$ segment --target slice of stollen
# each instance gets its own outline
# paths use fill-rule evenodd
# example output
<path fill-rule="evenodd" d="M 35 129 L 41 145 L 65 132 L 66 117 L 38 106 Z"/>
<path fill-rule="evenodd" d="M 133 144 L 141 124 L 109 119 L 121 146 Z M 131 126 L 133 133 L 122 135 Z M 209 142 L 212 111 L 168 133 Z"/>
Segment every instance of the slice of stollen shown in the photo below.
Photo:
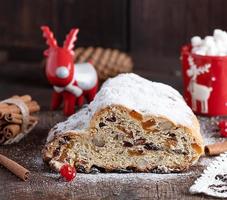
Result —
<path fill-rule="evenodd" d="M 135 74 L 132 73 L 128 74 L 122 74 L 105 82 L 93 101 L 87 107 L 83 108 L 77 113 L 70 117 L 67 121 L 59 123 L 54 127 L 50 131 L 47 139 L 47 143 L 43 151 L 43 158 L 52 168 L 58 171 L 65 162 L 75 166 L 78 171 L 89 172 L 95 167 L 100 168 L 104 171 L 128 170 L 141 172 L 158 171 L 168 172 L 175 171 L 182 171 L 187 169 L 194 163 L 195 163 L 203 152 L 203 145 L 198 120 L 177 91 L 168 85 L 149 81 Z"/>

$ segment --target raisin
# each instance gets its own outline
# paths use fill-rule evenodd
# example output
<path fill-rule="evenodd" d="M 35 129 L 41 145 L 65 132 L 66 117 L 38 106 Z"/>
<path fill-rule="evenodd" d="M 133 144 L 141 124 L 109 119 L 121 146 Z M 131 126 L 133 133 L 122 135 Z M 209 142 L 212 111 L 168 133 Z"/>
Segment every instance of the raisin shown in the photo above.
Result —
<path fill-rule="evenodd" d="M 76 167 L 76 171 L 81 173 L 85 173 L 86 172 L 85 168 L 81 165 L 79 165 Z"/>
<path fill-rule="evenodd" d="M 93 166 L 94 167 L 91 167 L 90 173 L 92 174 L 96 174 L 100 173 L 100 171 L 97 167 Z"/>
<path fill-rule="evenodd" d="M 70 140 L 71 138 L 68 136 L 64 136 L 63 138 L 65 141 L 66 142 Z"/>
<path fill-rule="evenodd" d="M 133 144 L 127 141 L 123 141 L 124 144 L 122 145 L 125 147 L 132 147 L 133 145 Z"/>
<path fill-rule="evenodd" d="M 59 140 L 59 145 L 63 145 L 67 143 L 65 140 Z"/>
<path fill-rule="evenodd" d="M 111 172 L 118 173 L 133 173 L 133 170 L 131 169 L 116 169 Z"/>
<path fill-rule="evenodd" d="M 106 172 L 105 168 L 94 165 L 91 167 L 91 170 L 95 168 L 97 170 L 102 173 L 105 173 Z"/>
<path fill-rule="evenodd" d="M 127 168 L 126 166 L 126 170 L 133 172 L 136 172 L 136 167 L 130 166 L 128 166 Z"/>
<path fill-rule="evenodd" d="M 133 132 L 131 131 L 126 130 L 124 127 L 120 126 L 117 127 L 117 128 L 126 134 L 128 138 L 133 138 Z"/>
<path fill-rule="evenodd" d="M 176 134 L 174 133 L 168 132 L 167 135 L 173 138 L 176 138 Z"/>
<path fill-rule="evenodd" d="M 55 157 L 56 157 L 60 155 L 60 147 L 58 147 L 54 150 L 53 155 Z"/>
<path fill-rule="evenodd" d="M 117 117 L 113 116 L 109 118 L 106 118 L 106 121 L 111 122 L 116 122 L 116 118 Z"/>
<path fill-rule="evenodd" d="M 146 143 L 144 146 L 145 149 L 148 150 L 155 150 L 153 151 L 161 150 L 161 148 L 156 145 L 152 143 Z"/>
<path fill-rule="evenodd" d="M 102 122 L 100 122 L 99 125 L 100 128 L 104 127 L 105 125 L 106 127 L 106 124 Z"/>

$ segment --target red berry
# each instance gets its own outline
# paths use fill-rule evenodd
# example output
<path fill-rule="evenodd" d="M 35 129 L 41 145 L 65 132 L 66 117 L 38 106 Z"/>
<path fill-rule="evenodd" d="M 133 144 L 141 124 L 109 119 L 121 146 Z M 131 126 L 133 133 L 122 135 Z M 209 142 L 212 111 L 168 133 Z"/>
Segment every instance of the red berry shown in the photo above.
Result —
<path fill-rule="evenodd" d="M 222 128 L 220 129 L 220 133 L 222 137 L 227 137 L 227 126 L 226 128 Z"/>
<path fill-rule="evenodd" d="M 219 122 L 218 125 L 220 129 L 224 129 L 227 128 L 227 120 L 223 120 Z"/>
<path fill-rule="evenodd" d="M 75 178 L 76 174 L 76 170 L 75 167 L 68 165 L 70 164 L 66 164 L 62 166 L 60 170 L 60 172 L 61 176 L 65 178 L 65 180 L 69 182 L 70 181 L 71 181 Z"/>

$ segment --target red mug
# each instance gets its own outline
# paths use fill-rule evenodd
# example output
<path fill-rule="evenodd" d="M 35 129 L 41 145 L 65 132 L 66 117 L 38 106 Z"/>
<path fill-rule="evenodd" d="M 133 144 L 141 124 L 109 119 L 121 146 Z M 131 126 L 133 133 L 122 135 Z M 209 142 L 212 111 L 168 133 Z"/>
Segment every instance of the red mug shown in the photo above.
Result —
<path fill-rule="evenodd" d="M 195 113 L 200 114 L 211 116 L 223 115 L 227 115 L 227 56 L 208 56 L 198 55 L 191 52 L 191 45 L 186 45 L 182 47 L 181 54 L 182 70 L 184 86 L 184 96 L 185 100 Z"/>

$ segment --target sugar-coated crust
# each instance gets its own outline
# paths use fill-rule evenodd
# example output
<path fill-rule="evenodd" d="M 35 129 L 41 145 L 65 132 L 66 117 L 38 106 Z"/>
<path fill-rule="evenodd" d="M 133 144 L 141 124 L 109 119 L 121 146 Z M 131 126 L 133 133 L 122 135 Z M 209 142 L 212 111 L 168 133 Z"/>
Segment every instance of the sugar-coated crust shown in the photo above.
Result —
<path fill-rule="evenodd" d="M 129 109 L 132 109 L 146 116 L 152 115 L 155 116 L 162 116 L 177 124 L 195 129 L 199 129 L 199 125 L 195 125 L 196 118 L 191 109 L 188 107 L 183 98 L 175 89 L 170 86 L 161 83 L 155 82 L 150 81 L 132 73 L 126 74 L 121 74 L 114 78 L 110 78 L 105 82 L 100 90 L 97 94 L 95 98 L 88 106 L 72 116 L 65 122 L 57 124 L 54 128 L 55 130 L 51 130 L 48 135 L 47 142 L 53 140 L 56 135 L 64 133 L 66 131 L 73 130 L 82 131 L 88 128 L 90 120 L 91 120 L 93 115 L 101 109 L 111 105 L 121 105 Z M 195 130 L 195 132 L 199 132 L 199 130 Z"/>

